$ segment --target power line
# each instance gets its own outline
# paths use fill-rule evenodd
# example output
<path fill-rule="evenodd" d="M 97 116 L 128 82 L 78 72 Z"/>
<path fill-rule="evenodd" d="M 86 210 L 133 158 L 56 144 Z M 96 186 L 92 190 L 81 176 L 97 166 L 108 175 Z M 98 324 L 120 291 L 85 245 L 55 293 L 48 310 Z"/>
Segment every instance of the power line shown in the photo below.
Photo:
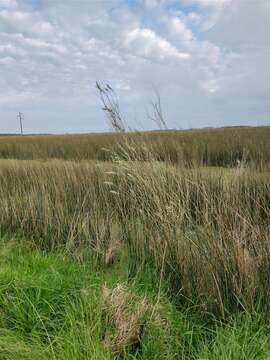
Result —
<path fill-rule="evenodd" d="M 22 136 L 23 134 L 23 114 L 20 112 L 19 111 L 18 117 L 20 124 L 20 130 Z"/>

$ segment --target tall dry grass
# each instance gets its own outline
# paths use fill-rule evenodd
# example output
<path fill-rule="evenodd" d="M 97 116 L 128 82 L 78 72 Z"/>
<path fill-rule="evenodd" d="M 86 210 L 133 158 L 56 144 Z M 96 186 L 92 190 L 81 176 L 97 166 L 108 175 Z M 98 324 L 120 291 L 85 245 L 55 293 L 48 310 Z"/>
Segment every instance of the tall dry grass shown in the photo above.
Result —
<path fill-rule="evenodd" d="M 101 134 L 48 136 L 0 137 L 0 158 L 13 159 L 44 159 L 89 160 L 110 161 L 112 152 L 118 152 L 118 143 L 122 142 L 123 138 L 136 144 L 137 150 L 141 151 L 146 146 L 151 148 L 156 160 L 190 167 L 203 166 L 217 166 L 234 167 L 238 161 L 245 160 L 247 164 L 258 169 L 269 168 L 270 160 L 270 127 L 259 127 L 255 128 L 232 128 L 177 131 L 166 131 L 119 134 Z"/>
<path fill-rule="evenodd" d="M 87 248 L 93 249 L 101 258 L 105 258 L 107 250 L 117 242 L 119 251 L 123 247 L 129 251 L 130 265 L 141 268 L 151 266 L 170 281 L 172 292 L 178 294 L 179 300 L 188 299 L 206 310 L 218 313 L 225 317 L 227 311 L 254 306 L 262 299 L 266 305 L 269 294 L 270 241 L 270 184 L 268 172 L 257 173 L 241 165 L 233 169 L 202 168 L 187 169 L 156 161 L 156 154 L 147 148 L 140 152 L 130 143 L 121 146 L 115 155 L 113 163 L 77 162 L 59 160 L 35 161 L 2 160 L 0 164 L 0 223 L 2 232 L 14 232 L 33 239 L 37 245 L 46 248 L 64 247 L 68 251 L 79 255 Z"/>
<path fill-rule="evenodd" d="M 240 169 L 227 173 L 216 170 L 212 172 L 198 170 L 186 172 L 164 168 L 152 163 L 147 170 L 142 172 L 139 166 L 125 164 L 122 178 L 126 180 L 120 184 L 119 195 L 122 202 L 119 208 L 124 209 L 121 216 L 122 224 L 133 257 L 140 260 L 139 264 L 152 264 L 160 273 L 164 273 L 171 281 L 175 292 L 179 291 L 187 298 L 206 309 L 226 316 L 226 312 L 252 306 L 261 301 L 266 303 L 269 295 L 269 281 L 268 272 L 270 261 L 269 245 L 270 235 L 270 189 L 269 174 L 259 175 Z"/>

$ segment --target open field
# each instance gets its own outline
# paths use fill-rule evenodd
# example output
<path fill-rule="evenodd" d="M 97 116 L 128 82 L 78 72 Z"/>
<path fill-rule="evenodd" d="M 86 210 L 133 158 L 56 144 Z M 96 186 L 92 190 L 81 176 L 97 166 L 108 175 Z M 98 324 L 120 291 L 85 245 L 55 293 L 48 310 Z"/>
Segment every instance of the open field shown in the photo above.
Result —
<path fill-rule="evenodd" d="M 0 278 L 0 359 L 63 359 L 108 359 L 117 357 L 127 359 L 263 359 L 270 357 L 269 324 L 270 210 L 270 127 L 153 133 L 26 137 L 0 137 L 0 228 L 2 239 L 0 251 L 3 263 Z"/>
<path fill-rule="evenodd" d="M 175 164 L 189 166 L 235 166 L 237 162 L 243 158 L 252 165 L 260 169 L 270 166 L 270 127 L 252 127 L 211 129 L 176 131 L 140 132 L 125 134 L 124 138 L 136 144 L 136 148 L 142 151 L 145 146 L 150 147 L 156 159 L 162 161 L 168 161 Z M 0 158 L 25 159 L 44 159 L 53 158 L 75 160 L 95 160 L 106 161 L 111 160 L 111 151 L 118 151 L 118 143 L 123 141 L 123 134 L 105 134 L 71 135 L 37 136 L 10 136 L 0 137 Z"/>

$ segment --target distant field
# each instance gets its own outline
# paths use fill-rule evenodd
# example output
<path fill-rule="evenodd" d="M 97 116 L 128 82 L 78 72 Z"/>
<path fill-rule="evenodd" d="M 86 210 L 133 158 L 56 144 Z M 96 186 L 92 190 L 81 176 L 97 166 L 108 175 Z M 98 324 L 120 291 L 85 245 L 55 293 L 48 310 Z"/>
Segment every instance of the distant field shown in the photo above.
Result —
<path fill-rule="evenodd" d="M 150 148 L 153 156 L 158 160 L 189 166 L 235 166 L 238 161 L 243 159 L 250 164 L 258 168 L 270 167 L 270 127 L 241 127 L 239 128 L 205 129 L 199 130 L 144 132 L 130 133 L 125 135 L 117 134 L 62 135 L 30 136 L 10 136 L 0 137 L 0 158 L 27 159 L 42 159 L 53 158 L 77 160 L 88 159 L 104 161 L 111 160 L 111 151 L 118 151 L 118 142 L 122 142 L 123 138 L 133 142 L 133 146 L 142 154 L 145 147 Z"/>
<path fill-rule="evenodd" d="M 0 248 L 2 263 L 0 274 L 0 359 L 13 359 L 169 359 L 267 359 L 270 355 L 269 325 L 270 315 L 269 289 L 270 245 L 270 127 L 257 127 L 145 133 L 49 136 L 0 137 L 0 234 L 3 239 Z"/>

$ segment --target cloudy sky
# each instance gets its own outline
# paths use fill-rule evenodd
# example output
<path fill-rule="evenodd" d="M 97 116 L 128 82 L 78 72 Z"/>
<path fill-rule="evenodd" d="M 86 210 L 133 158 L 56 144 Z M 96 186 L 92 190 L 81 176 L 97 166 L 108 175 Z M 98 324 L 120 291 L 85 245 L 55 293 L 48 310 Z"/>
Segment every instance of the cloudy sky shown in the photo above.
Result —
<path fill-rule="evenodd" d="M 24 130 L 29 133 L 49 132 L 56 133 L 105 131 L 109 128 L 94 87 L 95 80 L 107 81 L 117 92 L 122 110 L 127 122 L 132 128 L 147 129 L 156 127 L 146 114 L 151 111 L 149 104 L 153 98 L 154 91 L 159 90 L 163 106 L 163 111 L 169 126 L 175 128 L 234 125 L 257 125 L 270 124 L 270 0 L 0 0 L 0 133 L 19 131 L 17 116 L 18 111 L 24 112 Z"/>

